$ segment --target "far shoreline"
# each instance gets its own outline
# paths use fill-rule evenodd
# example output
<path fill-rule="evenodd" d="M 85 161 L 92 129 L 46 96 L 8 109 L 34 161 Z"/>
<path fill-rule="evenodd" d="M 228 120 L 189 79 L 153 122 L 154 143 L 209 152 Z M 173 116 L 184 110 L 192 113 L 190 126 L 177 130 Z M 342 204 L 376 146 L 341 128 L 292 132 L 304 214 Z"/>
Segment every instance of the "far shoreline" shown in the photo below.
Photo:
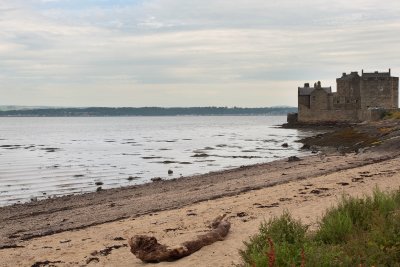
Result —
<path fill-rule="evenodd" d="M 189 115 L 202 116 L 250 116 L 281 115 L 285 116 L 287 114 L 298 110 L 294 107 L 261 107 L 253 108 L 231 107 L 221 107 L 211 106 L 209 107 L 114 107 L 94 107 L 72 108 L 51 108 L 47 107 L 39 108 L 25 108 L 6 110 L 0 110 L 0 117 L 6 116 L 17 117 L 21 116 L 44 117 L 92 117 L 113 116 L 117 117 L 122 116 L 185 116 Z"/>
<path fill-rule="evenodd" d="M 168 117 L 286 117 L 286 114 L 208 114 L 204 115 L 198 114 L 189 114 L 187 115 L 91 115 L 69 116 L 48 116 L 50 115 L 42 116 L 34 115 L 28 116 L 30 115 L 18 116 L 8 116 L 0 115 L 0 118 L 127 118 L 131 117 L 135 118 L 139 118 L 144 117 L 142 118 L 155 117 L 159 118 Z"/>

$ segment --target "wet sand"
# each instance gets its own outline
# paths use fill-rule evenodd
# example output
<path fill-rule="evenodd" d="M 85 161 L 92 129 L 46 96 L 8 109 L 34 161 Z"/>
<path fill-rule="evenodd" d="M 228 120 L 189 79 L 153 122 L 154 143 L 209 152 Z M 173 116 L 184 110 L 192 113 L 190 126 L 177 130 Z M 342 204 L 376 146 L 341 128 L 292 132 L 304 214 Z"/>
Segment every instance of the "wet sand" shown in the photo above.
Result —
<path fill-rule="evenodd" d="M 227 213 L 233 226 L 227 240 L 215 243 L 186 258 L 173 263 L 163 263 L 158 266 L 229 266 L 240 261 L 238 250 L 243 247 L 242 242 L 255 233 L 261 221 L 288 210 L 296 217 L 315 227 L 318 218 L 323 214 L 324 210 L 334 204 L 342 194 L 359 195 L 370 192 L 376 185 L 383 189 L 397 189 L 400 185 L 400 159 L 398 150 L 382 151 L 371 150 L 358 154 L 321 154 L 303 158 L 299 161 L 290 162 L 284 160 L 198 176 L 188 177 L 171 181 L 162 181 L 135 187 L 107 190 L 96 193 L 58 198 L 33 203 L 0 208 L 0 266 L 30 266 L 39 262 L 54 262 L 54 266 L 144 266 L 128 250 L 127 239 L 136 234 L 146 234 L 156 236 L 162 244 L 175 245 L 207 230 L 206 224 L 221 213 Z"/>

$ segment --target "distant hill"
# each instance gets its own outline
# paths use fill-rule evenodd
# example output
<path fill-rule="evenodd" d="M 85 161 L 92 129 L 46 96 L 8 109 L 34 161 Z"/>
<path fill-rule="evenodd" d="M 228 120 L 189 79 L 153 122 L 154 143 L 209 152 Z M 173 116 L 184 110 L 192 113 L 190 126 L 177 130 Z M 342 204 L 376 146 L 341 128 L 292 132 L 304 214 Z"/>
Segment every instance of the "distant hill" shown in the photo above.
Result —
<path fill-rule="evenodd" d="M 33 109 L 39 109 L 48 108 L 52 108 L 54 107 L 40 106 L 25 106 L 9 105 L 4 105 L 0 106 L 0 111 L 18 110 Z"/>
<path fill-rule="evenodd" d="M 29 117 L 29 116 L 40 117 L 79 117 L 120 116 L 183 116 L 196 115 L 200 116 L 223 115 L 285 115 L 291 112 L 297 112 L 297 108 L 291 107 L 276 107 L 254 108 L 241 108 L 235 107 L 231 108 L 225 107 L 203 107 L 173 108 L 151 107 L 132 108 L 128 107 L 120 108 L 98 107 L 92 107 L 88 108 L 45 108 L 21 109 L 0 111 L 0 116 Z"/>

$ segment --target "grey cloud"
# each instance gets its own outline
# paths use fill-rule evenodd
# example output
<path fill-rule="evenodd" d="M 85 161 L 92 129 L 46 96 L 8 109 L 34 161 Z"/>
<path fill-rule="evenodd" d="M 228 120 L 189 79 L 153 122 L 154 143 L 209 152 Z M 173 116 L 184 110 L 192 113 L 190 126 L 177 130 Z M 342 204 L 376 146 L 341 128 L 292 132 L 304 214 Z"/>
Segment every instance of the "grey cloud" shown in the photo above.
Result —
<path fill-rule="evenodd" d="M 157 104 L 184 103 L 192 95 L 199 105 L 215 104 L 216 97 L 221 105 L 231 104 L 246 106 L 260 105 L 263 95 L 267 99 L 284 99 L 289 102 L 275 104 L 295 104 L 295 96 L 288 97 L 299 83 L 321 79 L 334 86 L 334 78 L 343 71 L 366 69 L 385 69 L 391 67 L 400 71 L 400 64 L 395 56 L 400 37 L 394 33 L 400 31 L 400 19 L 396 16 L 400 9 L 398 1 L 389 1 L 382 5 L 376 0 L 364 1 L 290 1 L 286 0 L 277 2 L 256 0 L 209 1 L 159 0 L 144 1 L 142 5 L 110 7 L 95 6 L 72 10 L 36 8 L 32 5 L 23 5 L 17 0 L 9 12 L 3 12 L 0 22 L 0 52 L 1 94 L 10 94 L 10 89 L 24 91 L 36 101 L 42 97 L 43 101 L 57 101 L 71 106 L 74 94 L 83 102 L 91 103 L 90 94 L 96 94 L 97 103 L 102 103 L 101 97 L 123 103 L 128 96 L 135 95 L 135 101 L 132 105 L 150 104 L 151 99 Z M 245 91 L 255 87 L 253 102 Z M 231 87 L 234 94 L 224 100 L 223 95 L 228 92 Z M 7 101 L 18 100 L 17 94 L 11 93 Z M 12 7 L 2 3 L 0 11 Z M 154 99 L 159 94 L 161 99 Z M 242 98 L 243 104 L 237 103 Z"/>

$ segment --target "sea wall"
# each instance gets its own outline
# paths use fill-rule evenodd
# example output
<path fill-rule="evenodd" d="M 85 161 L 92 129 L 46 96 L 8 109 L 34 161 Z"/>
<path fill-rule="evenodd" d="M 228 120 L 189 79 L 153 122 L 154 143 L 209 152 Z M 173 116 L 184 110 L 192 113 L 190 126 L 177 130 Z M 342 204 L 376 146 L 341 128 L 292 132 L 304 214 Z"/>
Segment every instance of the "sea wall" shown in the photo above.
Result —
<path fill-rule="evenodd" d="M 358 116 L 361 122 L 362 121 L 376 121 L 381 120 L 385 112 L 389 111 L 385 109 L 374 108 L 376 109 L 359 110 L 358 112 Z"/>
<path fill-rule="evenodd" d="M 301 107 L 298 117 L 298 121 L 301 123 L 309 123 L 332 122 L 356 122 L 360 121 L 358 113 L 356 110 L 316 110 L 310 109 L 306 107 Z"/>

